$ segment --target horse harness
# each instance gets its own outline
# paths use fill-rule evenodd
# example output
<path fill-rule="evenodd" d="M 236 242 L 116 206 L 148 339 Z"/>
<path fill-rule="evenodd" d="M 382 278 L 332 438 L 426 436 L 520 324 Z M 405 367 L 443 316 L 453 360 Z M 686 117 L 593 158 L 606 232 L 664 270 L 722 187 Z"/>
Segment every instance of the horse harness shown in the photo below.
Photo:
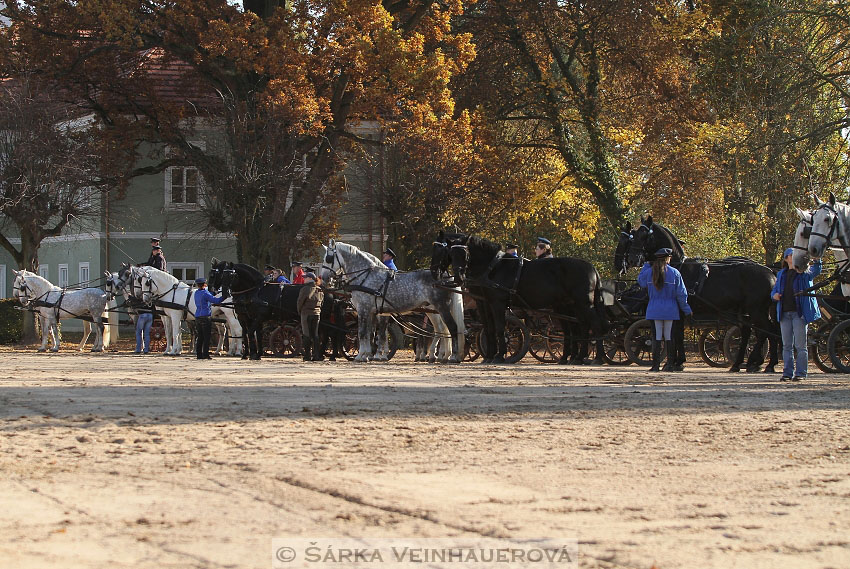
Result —
<path fill-rule="evenodd" d="M 386 277 L 381 287 L 376 289 L 365 285 L 364 283 L 371 273 L 371 269 L 375 267 L 370 267 L 349 273 L 341 272 L 337 269 L 334 269 L 334 264 L 338 263 L 341 270 L 343 265 L 339 260 L 336 247 L 328 248 L 322 267 L 330 271 L 341 280 L 342 290 L 349 292 L 362 292 L 374 296 L 375 300 L 376 310 L 380 313 L 385 313 L 384 309 L 389 301 L 390 305 L 393 305 L 386 297 L 390 283 L 394 281 L 395 277 L 395 271 L 391 270 L 386 270 Z M 355 283 L 351 282 L 351 278 L 346 279 L 351 275 L 355 278 L 362 277 L 359 283 Z M 378 299 L 380 299 L 380 307 L 378 304 Z"/>

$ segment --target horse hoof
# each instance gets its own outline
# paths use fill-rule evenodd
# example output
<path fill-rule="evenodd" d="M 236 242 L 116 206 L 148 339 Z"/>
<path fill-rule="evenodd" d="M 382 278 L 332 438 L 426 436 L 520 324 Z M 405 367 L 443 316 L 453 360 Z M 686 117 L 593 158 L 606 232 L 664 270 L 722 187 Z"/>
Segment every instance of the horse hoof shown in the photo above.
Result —
<path fill-rule="evenodd" d="M 53 353 L 58 353 L 59 351 L 59 349 L 58 348 L 54 348 L 50 350 Z"/>
<path fill-rule="evenodd" d="M 38 347 L 37 352 L 46 352 L 46 349 L 44 348 L 39 348 Z"/>
<path fill-rule="evenodd" d="M 497 364 L 504 364 L 505 362 L 505 358 L 501 356 L 497 356 L 493 358 L 492 363 Z"/>
<path fill-rule="evenodd" d="M 570 363 L 570 361 L 569 359 L 565 357 L 561 357 L 557 362 L 558 365 L 566 365 Z"/>
<path fill-rule="evenodd" d="M 747 373 L 757 373 L 760 371 L 760 367 L 749 367 L 745 369 Z"/>
<path fill-rule="evenodd" d="M 775 374 L 775 371 L 774 366 L 766 366 L 763 371 L 763 373 Z"/>
<path fill-rule="evenodd" d="M 740 366 L 734 366 L 730 368 L 729 372 L 736 373 L 740 372 Z"/>

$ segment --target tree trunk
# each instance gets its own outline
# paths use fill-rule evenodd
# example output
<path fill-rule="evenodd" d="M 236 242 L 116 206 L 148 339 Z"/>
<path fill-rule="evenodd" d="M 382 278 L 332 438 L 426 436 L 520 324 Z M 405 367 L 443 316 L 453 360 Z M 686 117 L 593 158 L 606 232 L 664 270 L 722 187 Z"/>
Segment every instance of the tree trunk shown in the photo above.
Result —
<path fill-rule="evenodd" d="M 19 265 L 19 269 L 37 273 L 38 265 L 38 253 L 40 246 L 40 240 L 36 238 L 26 231 L 21 232 L 21 245 Z M 36 343 L 39 339 L 35 326 L 35 313 L 30 311 L 24 311 L 22 339 L 21 337 L 21 343 L 26 345 Z"/>

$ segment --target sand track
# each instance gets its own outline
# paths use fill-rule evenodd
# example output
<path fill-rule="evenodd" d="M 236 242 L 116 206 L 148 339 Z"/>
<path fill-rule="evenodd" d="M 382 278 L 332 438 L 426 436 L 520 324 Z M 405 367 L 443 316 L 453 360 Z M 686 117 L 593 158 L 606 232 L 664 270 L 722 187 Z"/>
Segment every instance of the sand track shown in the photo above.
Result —
<path fill-rule="evenodd" d="M 309 365 L 293 360 L 239 361 L 76 353 L 40 354 L 5 351 L 0 382 L 0 564 L 4 567 L 156 568 L 171 567 L 270 567 L 272 537 L 444 537 L 470 534 L 505 538 L 578 537 L 582 567 L 850 567 L 850 378 L 815 374 L 803 384 L 779 384 L 775 376 L 732 374 L 700 366 L 679 374 L 651 374 L 633 367 L 562 367 L 527 363 L 514 366 L 324 363 Z"/>

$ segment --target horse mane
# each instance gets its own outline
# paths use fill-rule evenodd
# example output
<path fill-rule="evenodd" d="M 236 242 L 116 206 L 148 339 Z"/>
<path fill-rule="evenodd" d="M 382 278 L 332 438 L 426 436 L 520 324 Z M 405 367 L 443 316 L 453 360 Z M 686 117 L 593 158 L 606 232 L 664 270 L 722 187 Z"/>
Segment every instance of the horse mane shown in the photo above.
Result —
<path fill-rule="evenodd" d="M 336 247 L 341 247 L 346 250 L 351 254 L 355 254 L 358 252 L 368 259 L 372 264 L 377 266 L 386 268 L 383 262 L 374 255 L 366 251 L 360 249 L 353 245 L 347 243 L 341 242 L 336 242 Z"/>
<path fill-rule="evenodd" d="M 679 240 L 670 229 L 657 223 L 653 222 L 652 231 L 659 230 L 666 235 L 670 239 L 672 251 L 674 252 L 673 257 L 682 260 L 685 258 L 685 252 Z"/>
<path fill-rule="evenodd" d="M 26 270 L 21 270 L 20 273 L 25 279 L 30 278 L 34 279 L 40 284 L 49 288 L 54 288 L 59 289 L 60 287 L 52 283 L 47 279 L 36 273 Z"/>
<path fill-rule="evenodd" d="M 469 236 L 466 244 L 471 248 L 474 248 L 482 250 L 494 256 L 502 249 L 500 244 L 478 236 L 472 235 Z"/>

